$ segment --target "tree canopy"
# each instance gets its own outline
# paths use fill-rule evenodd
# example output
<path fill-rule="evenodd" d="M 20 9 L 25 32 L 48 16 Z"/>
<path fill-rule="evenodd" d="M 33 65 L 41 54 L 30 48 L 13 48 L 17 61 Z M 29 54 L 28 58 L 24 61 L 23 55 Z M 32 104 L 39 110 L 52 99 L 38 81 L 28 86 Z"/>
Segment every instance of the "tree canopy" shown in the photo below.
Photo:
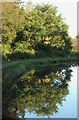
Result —
<path fill-rule="evenodd" d="M 3 8 L 2 12 L 3 14 L 2 21 L 3 28 L 2 26 L 2 31 L 3 49 L 3 56 L 7 58 L 9 57 L 11 58 L 15 56 L 15 58 L 21 58 L 32 56 L 40 56 L 52 54 L 60 54 L 67 55 L 70 53 L 71 49 L 71 44 L 70 37 L 68 34 L 68 25 L 66 24 L 62 18 L 61 14 L 58 14 L 57 7 L 48 4 L 44 4 L 40 5 L 38 4 L 34 6 L 30 3 L 29 2 L 26 6 L 26 10 L 25 10 L 20 6 L 16 4 L 18 3 L 3 3 L 2 9 Z"/>

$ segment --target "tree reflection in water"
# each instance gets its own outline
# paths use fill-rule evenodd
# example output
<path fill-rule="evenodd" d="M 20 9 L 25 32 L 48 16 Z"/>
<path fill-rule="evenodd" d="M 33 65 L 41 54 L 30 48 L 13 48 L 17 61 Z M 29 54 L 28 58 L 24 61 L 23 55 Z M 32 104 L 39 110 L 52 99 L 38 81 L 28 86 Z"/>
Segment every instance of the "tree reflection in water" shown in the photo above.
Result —
<path fill-rule="evenodd" d="M 14 79 L 14 80 L 10 82 L 10 79 L 8 82 L 8 72 L 5 77 L 3 74 L 3 80 L 4 78 L 3 85 L 3 118 L 19 118 L 20 115 L 23 119 L 24 118 L 26 111 L 32 112 L 36 114 L 37 115 L 43 115 L 47 116 L 52 115 L 60 110 L 58 110 L 58 104 L 62 105 L 62 103 L 65 99 L 65 98 L 69 93 L 68 87 L 68 83 L 70 80 L 72 69 L 71 71 L 70 66 L 50 66 L 44 67 L 38 67 L 34 68 L 29 71 L 28 71 L 22 75 L 19 79 Z"/>

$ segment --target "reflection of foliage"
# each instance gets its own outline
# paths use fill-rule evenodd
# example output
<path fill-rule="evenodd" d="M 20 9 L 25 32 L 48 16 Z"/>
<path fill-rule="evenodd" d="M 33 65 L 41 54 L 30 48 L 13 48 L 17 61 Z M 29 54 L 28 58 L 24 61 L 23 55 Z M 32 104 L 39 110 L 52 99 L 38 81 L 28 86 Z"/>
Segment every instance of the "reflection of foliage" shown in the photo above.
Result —
<path fill-rule="evenodd" d="M 38 115 L 42 114 L 43 115 L 47 115 L 47 116 L 55 113 L 58 112 L 58 104 L 62 105 L 62 101 L 65 100 L 66 95 L 69 93 L 68 87 L 68 83 L 70 79 L 71 73 L 71 69 L 67 68 L 69 67 L 63 68 L 58 66 L 58 68 L 56 65 L 56 68 L 50 67 L 44 67 L 39 70 L 37 70 L 37 68 L 31 70 L 27 72 L 19 79 L 10 87 L 6 90 L 9 92 L 7 97 L 5 101 L 5 98 L 4 97 L 3 103 L 3 108 L 7 107 L 6 108 L 6 113 L 3 112 L 3 116 L 18 117 L 18 115 L 21 115 L 22 117 L 23 118 L 25 114 L 25 110 L 36 113 Z M 7 92 L 6 91 L 4 95 L 3 93 L 3 98 L 4 96 L 5 97 Z M 9 103 L 7 105 L 7 99 L 9 100 Z M 9 85 L 6 82 L 7 86 Z M 6 77 L 8 75 L 7 73 Z M 14 97 L 13 95 L 14 93 Z"/>

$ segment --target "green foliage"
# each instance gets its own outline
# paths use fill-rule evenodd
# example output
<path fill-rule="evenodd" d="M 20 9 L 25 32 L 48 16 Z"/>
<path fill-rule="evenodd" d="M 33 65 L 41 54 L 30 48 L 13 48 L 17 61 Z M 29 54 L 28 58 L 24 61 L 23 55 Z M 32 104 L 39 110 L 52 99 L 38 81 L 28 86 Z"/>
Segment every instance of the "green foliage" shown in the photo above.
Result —
<path fill-rule="evenodd" d="M 14 52 L 18 51 L 19 52 L 24 52 L 28 53 L 35 54 L 35 51 L 32 49 L 31 44 L 23 41 L 24 42 L 18 43 L 15 44 Z"/>
<path fill-rule="evenodd" d="M 59 49 L 62 55 L 63 52 L 65 56 L 69 54 L 71 50 L 71 46 L 70 39 L 68 33 L 68 27 L 66 23 L 64 23 L 62 18 L 60 14 L 58 16 L 57 12 L 57 8 L 53 6 L 46 4 L 33 6 L 31 2 L 28 2 L 26 6 L 26 10 L 22 10 L 24 9 L 15 3 L 3 3 L 3 18 L 2 26 L 3 24 L 2 35 L 3 43 L 5 46 L 5 48 L 3 44 L 3 55 L 7 57 L 12 54 L 14 55 L 14 53 L 19 53 L 20 51 L 21 55 L 19 57 L 23 54 L 29 54 L 36 55 L 40 56 L 49 55 L 51 50 L 51 54 L 53 54 L 55 50 L 56 52 L 57 50 L 56 54 L 58 54 Z M 9 47 L 6 46 L 8 45 Z M 18 56 L 17 57 L 18 59 Z M 25 57 L 26 59 L 26 56 Z"/>
<path fill-rule="evenodd" d="M 75 54 L 79 54 L 79 39 L 77 35 L 77 38 L 72 38 L 71 41 L 72 45 L 71 43 L 72 47 L 72 51 L 71 52 Z"/>
<path fill-rule="evenodd" d="M 72 53 L 76 53 L 77 51 L 77 39 L 73 38 L 71 39 L 72 47 Z"/>
<path fill-rule="evenodd" d="M 11 44 L 15 43 L 15 39 L 17 35 L 17 31 L 19 31 L 23 29 L 24 23 L 24 13 L 23 9 L 20 9 L 17 5 L 16 3 L 4 2 L 2 4 L 2 15 L 3 13 L 2 18 L 2 37 L 3 45 L 2 49 L 3 53 L 3 56 L 7 56 L 6 55 L 11 53 L 12 49 L 12 48 Z"/>
<path fill-rule="evenodd" d="M 11 52 L 11 48 L 10 44 L 2 44 L 2 55 L 6 58 L 8 53 L 9 55 L 12 51 Z"/>
<path fill-rule="evenodd" d="M 17 42 L 19 43 L 16 42 L 14 49 L 11 55 L 10 53 L 9 55 L 7 56 L 11 58 L 9 59 L 21 59 L 30 58 L 34 56 L 35 55 L 35 51 L 31 46 L 31 44 L 24 41 L 20 42 L 22 43 Z"/>
<path fill-rule="evenodd" d="M 53 39 L 53 41 L 51 45 L 52 46 L 56 48 L 59 48 L 64 49 L 65 45 L 65 41 L 63 40 L 61 40 L 60 36 L 55 36 Z"/>

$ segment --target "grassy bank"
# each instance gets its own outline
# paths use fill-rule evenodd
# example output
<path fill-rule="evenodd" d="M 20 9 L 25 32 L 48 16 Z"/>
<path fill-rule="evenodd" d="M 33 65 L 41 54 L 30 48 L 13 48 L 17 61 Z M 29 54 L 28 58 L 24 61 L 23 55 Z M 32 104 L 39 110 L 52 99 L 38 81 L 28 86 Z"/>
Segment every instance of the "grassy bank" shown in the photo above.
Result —
<path fill-rule="evenodd" d="M 10 74 L 14 74 L 11 76 L 15 77 L 13 76 L 18 77 L 21 75 L 28 69 L 30 69 L 36 66 L 37 67 L 39 68 L 39 66 L 53 65 L 66 64 L 75 62 L 76 64 L 79 60 L 79 58 L 78 60 L 76 56 L 72 56 L 70 57 L 50 57 L 40 58 L 36 58 L 28 59 L 20 60 L 17 62 L 18 61 L 14 62 L 16 61 L 11 61 L 7 63 L 7 61 L 6 64 L 3 64 L 3 72 L 4 70 L 3 74 L 5 74 L 7 72 Z M 4 68 L 4 66 L 7 64 L 7 67 Z M 15 64 L 12 63 L 15 62 Z"/>
<path fill-rule="evenodd" d="M 9 61 L 11 60 L 7 61 L 2 60 L 4 61 L 2 61 L 3 65 L 7 64 L 11 63 L 9 64 L 16 62 L 14 63 L 18 63 L 27 64 L 27 66 L 37 65 L 38 63 L 38 65 L 47 64 L 56 64 L 54 63 L 58 64 L 56 63 L 70 62 L 75 62 L 79 61 L 79 57 L 76 56 L 78 55 L 71 55 L 73 56 L 63 57 L 57 56 L 47 57 L 35 58 L 25 59 L 21 60 L 23 59 L 12 61 L 13 60 Z"/>
<path fill-rule="evenodd" d="M 67 58 L 69 57 L 54 57 L 40 58 L 28 59 L 17 61 L 19 62 L 15 64 L 12 64 L 12 65 L 5 68 L 4 67 L 2 74 L 3 72 L 3 79 L 4 89 L 5 87 L 7 91 L 7 89 L 6 82 L 4 82 L 8 80 L 8 83 L 11 87 L 11 83 L 12 85 L 16 83 L 19 78 L 27 71 L 32 70 L 30 69 L 35 69 L 40 70 L 44 68 L 42 67 L 46 67 L 46 68 L 50 66 L 53 68 L 56 68 L 54 67 L 59 66 L 60 69 L 60 66 L 64 66 L 63 67 L 71 64 L 72 63 L 77 63 L 77 58 L 75 56 L 71 57 Z M 9 63 L 11 64 L 11 62 Z M 9 64 L 8 62 L 7 64 Z M 13 60 L 12 62 L 13 63 Z"/>

